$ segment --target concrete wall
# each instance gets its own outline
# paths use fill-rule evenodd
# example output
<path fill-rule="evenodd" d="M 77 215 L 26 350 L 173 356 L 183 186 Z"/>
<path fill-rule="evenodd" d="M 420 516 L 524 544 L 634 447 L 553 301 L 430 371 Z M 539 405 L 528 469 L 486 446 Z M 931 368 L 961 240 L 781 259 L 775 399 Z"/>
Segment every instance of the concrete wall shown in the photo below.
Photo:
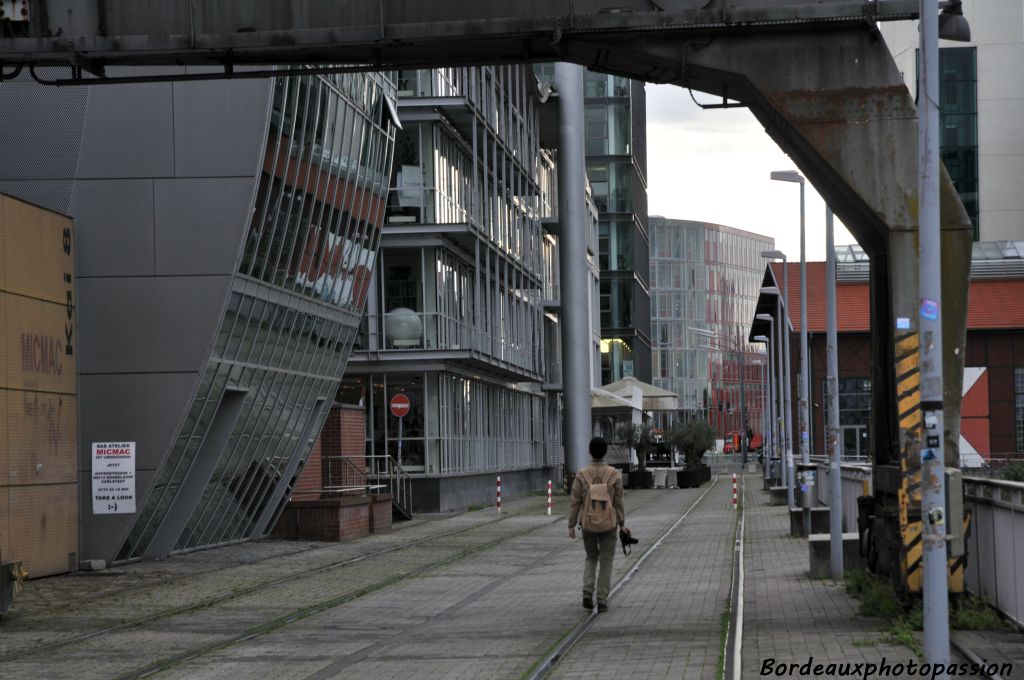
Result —
<path fill-rule="evenodd" d="M 414 477 L 412 481 L 413 512 L 448 512 L 464 510 L 472 506 L 487 505 L 494 506 L 496 499 L 496 475 L 492 474 L 439 477 Z M 503 501 L 530 493 L 546 489 L 549 480 L 558 485 L 559 479 L 557 471 L 547 468 L 529 470 L 509 471 L 501 473 Z"/>

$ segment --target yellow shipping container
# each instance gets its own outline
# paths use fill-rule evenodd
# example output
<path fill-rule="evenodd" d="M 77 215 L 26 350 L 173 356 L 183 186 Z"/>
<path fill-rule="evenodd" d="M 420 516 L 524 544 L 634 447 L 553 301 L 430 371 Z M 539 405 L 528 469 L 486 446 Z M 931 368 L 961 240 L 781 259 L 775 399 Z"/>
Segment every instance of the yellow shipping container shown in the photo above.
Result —
<path fill-rule="evenodd" d="M 0 194 L 0 220 L 7 228 L 0 229 L 0 289 L 11 293 L 65 305 L 72 302 L 73 278 L 72 222 L 69 218 Z"/>
<path fill-rule="evenodd" d="M 6 326 L 0 346 L 0 351 L 6 355 L 6 379 L 0 379 L 0 388 L 19 389 L 69 394 L 76 394 L 76 360 L 77 352 L 74 342 L 67 342 L 68 319 L 65 306 L 9 293 L 6 297 Z"/>
<path fill-rule="evenodd" d="M 77 482 L 63 484 L 14 486 L 8 487 L 9 497 L 11 559 L 20 561 L 32 578 L 62 573 L 77 569 L 78 531 L 78 511 Z"/>
<path fill-rule="evenodd" d="M 20 560 L 33 578 L 77 569 L 78 530 L 77 381 L 77 351 L 72 230 L 69 218 L 0 194 L 0 551 L 5 559 Z"/>

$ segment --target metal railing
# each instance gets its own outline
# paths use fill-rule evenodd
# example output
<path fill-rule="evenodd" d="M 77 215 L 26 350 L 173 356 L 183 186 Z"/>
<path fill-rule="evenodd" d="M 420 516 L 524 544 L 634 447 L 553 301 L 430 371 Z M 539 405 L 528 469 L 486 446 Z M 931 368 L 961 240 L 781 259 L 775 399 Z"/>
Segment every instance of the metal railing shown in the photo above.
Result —
<path fill-rule="evenodd" d="M 968 558 L 965 573 L 967 589 L 985 598 L 1019 627 L 1024 626 L 1024 571 L 1019 568 L 1019 561 L 1024 562 L 1024 483 L 964 476 L 964 507 L 971 512 L 972 521 L 967 541 Z"/>
<path fill-rule="evenodd" d="M 965 573 L 966 586 L 969 591 L 984 598 L 1020 628 L 1024 628 L 1024 571 L 1019 565 L 1024 563 L 1024 483 L 973 476 L 963 476 L 964 508 L 972 517 L 966 541 L 967 557 Z M 863 495 L 866 481 L 868 493 L 873 493 L 871 466 L 844 464 L 841 468 L 842 479 L 844 531 L 855 531 L 857 526 L 857 497 Z M 829 505 L 829 465 L 818 460 L 817 496 L 820 502 Z M 1015 456 L 1006 457 L 1012 463 Z"/>
<path fill-rule="evenodd" d="M 849 532 L 856 531 L 858 514 L 857 497 L 873 493 L 872 472 L 870 465 L 844 463 L 841 465 L 843 532 Z M 823 504 L 831 507 L 831 502 L 830 464 L 817 460 L 818 474 L 816 484 L 816 490 L 818 501 Z"/>
<path fill-rule="evenodd" d="M 412 518 L 412 493 L 410 475 L 389 455 L 366 455 L 362 456 L 326 456 L 322 458 L 323 480 L 322 495 L 326 497 L 338 495 L 365 495 L 387 493 L 391 495 L 393 508 L 408 518 Z"/>

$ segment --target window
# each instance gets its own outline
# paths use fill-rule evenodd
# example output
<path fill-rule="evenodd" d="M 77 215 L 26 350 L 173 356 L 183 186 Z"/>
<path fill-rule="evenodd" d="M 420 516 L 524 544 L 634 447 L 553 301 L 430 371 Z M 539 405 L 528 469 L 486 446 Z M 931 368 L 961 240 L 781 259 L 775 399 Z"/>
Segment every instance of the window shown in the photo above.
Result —
<path fill-rule="evenodd" d="M 871 379 L 861 378 L 839 378 L 839 436 L 842 447 L 842 457 L 851 459 L 868 457 L 870 453 Z M 828 381 L 823 379 L 822 433 L 827 432 L 829 403 Z"/>
<path fill-rule="evenodd" d="M 979 198 L 977 100 L 977 68 L 975 47 L 942 47 L 939 52 L 939 92 L 941 157 L 974 227 L 974 241 L 979 240 Z"/>

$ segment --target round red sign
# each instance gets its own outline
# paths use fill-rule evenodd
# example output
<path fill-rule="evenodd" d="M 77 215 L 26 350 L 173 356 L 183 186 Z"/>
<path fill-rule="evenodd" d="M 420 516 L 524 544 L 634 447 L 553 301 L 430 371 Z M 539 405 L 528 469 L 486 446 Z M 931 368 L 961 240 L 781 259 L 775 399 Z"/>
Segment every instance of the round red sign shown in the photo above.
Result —
<path fill-rule="evenodd" d="M 402 393 L 398 393 L 393 396 L 390 402 L 390 411 L 394 417 L 401 418 L 408 414 L 411 406 L 410 401 L 408 396 Z"/>

